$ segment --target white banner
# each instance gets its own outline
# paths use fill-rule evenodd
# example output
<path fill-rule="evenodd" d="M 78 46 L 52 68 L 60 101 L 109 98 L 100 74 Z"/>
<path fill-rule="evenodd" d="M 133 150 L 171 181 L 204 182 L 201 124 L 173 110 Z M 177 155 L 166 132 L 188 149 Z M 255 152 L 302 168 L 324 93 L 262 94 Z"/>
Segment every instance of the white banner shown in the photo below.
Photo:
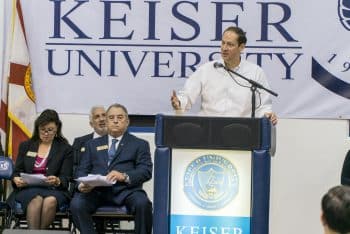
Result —
<path fill-rule="evenodd" d="M 247 32 L 248 42 L 243 57 L 262 66 L 267 74 L 271 88 L 280 95 L 273 99 L 273 109 L 280 117 L 291 118 L 350 118 L 350 86 L 349 81 L 350 55 L 350 5 L 349 0 L 327 1 L 312 0 L 308 1 L 195 1 L 151 0 L 145 1 L 79 0 L 24 0 L 22 4 L 27 36 L 32 64 L 33 82 L 37 100 L 37 110 L 41 111 L 45 108 L 54 108 L 61 113 L 87 113 L 91 106 L 97 104 L 107 105 L 118 102 L 126 105 L 131 114 L 151 114 L 171 112 L 170 97 L 172 89 L 178 90 L 198 66 L 209 60 L 220 58 L 220 42 L 223 29 L 232 25 L 238 25 Z"/>

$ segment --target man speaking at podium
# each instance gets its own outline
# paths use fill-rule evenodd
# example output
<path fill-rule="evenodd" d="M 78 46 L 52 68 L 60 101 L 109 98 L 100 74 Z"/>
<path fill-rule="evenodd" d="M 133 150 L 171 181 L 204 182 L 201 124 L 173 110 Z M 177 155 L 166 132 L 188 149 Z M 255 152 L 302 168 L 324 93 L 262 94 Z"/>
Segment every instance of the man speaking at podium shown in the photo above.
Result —
<path fill-rule="evenodd" d="M 187 80 L 185 84 L 184 89 L 177 94 L 174 90 L 171 97 L 171 103 L 174 109 L 182 111 L 189 110 L 199 96 L 201 99 L 201 108 L 200 115 L 219 116 L 242 117 L 250 117 L 252 113 L 252 99 L 251 84 L 247 81 L 236 75 L 232 75 L 231 70 L 258 83 L 267 88 L 269 87 L 265 74 L 261 67 L 246 60 L 242 59 L 240 55 L 244 49 L 247 41 L 245 33 L 241 28 L 231 26 L 224 30 L 221 45 L 221 60 L 207 62 L 197 69 Z M 277 117 L 272 111 L 272 102 L 269 94 L 265 90 L 256 89 L 255 108 L 256 106 L 255 116 L 260 117 L 265 116 L 270 119 L 274 126 L 277 122 Z"/>

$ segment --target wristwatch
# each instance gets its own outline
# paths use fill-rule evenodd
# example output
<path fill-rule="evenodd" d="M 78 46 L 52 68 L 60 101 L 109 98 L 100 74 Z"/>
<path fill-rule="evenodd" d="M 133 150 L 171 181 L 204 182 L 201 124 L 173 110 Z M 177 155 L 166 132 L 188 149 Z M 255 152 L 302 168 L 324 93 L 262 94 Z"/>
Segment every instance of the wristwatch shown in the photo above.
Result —
<path fill-rule="evenodd" d="M 130 183 L 130 179 L 128 174 L 124 173 L 123 172 L 124 179 L 125 177 L 124 182 L 126 183 Z"/>

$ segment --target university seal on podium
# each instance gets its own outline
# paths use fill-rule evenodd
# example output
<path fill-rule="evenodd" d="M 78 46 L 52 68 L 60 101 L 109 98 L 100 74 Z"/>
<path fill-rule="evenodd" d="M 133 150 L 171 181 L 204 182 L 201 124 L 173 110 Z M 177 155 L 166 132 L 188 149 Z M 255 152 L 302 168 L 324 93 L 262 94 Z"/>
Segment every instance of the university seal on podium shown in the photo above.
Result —
<path fill-rule="evenodd" d="M 235 167 L 229 160 L 219 155 L 210 154 L 206 155 L 202 155 L 191 162 L 187 167 L 184 176 L 184 191 L 189 200 L 196 205 L 201 208 L 209 210 L 213 210 L 225 207 L 228 203 L 234 199 L 238 192 L 239 182 L 239 177 Z"/>

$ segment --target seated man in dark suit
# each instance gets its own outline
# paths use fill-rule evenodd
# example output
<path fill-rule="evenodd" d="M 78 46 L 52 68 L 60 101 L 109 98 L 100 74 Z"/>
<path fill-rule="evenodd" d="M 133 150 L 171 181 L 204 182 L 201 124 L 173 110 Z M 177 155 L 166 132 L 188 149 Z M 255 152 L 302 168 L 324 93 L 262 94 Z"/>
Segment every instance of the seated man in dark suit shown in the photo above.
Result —
<path fill-rule="evenodd" d="M 350 186 L 350 149 L 347 153 L 343 163 L 341 175 L 341 183 L 342 185 L 346 185 Z"/>
<path fill-rule="evenodd" d="M 135 215 L 135 234 L 152 234 L 152 204 L 148 198 L 146 193 L 142 188 L 143 183 L 151 179 L 153 166 L 148 142 L 145 141 L 130 134 L 126 131 L 129 124 L 127 109 L 123 106 L 119 104 L 113 104 L 107 110 L 107 127 L 108 135 L 88 141 L 86 145 L 86 149 L 82 157 L 76 173 L 76 177 L 86 176 L 89 174 L 95 174 L 106 175 L 108 180 L 117 182 L 113 186 L 107 187 L 93 187 L 83 183 L 79 183 L 78 187 L 78 192 L 75 193 L 70 206 L 74 223 L 82 234 L 86 234 L 95 233 L 91 214 L 95 212 L 98 207 L 104 204 L 126 205 L 129 211 Z"/>
<path fill-rule="evenodd" d="M 90 125 L 94 130 L 95 131 L 86 135 L 75 138 L 72 145 L 75 153 L 74 164 L 74 168 L 78 165 L 80 161 L 80 157 L 81 153 L 85 151 L 85 150 L 84 146 L 86 142 L 94 138 L 95 138 L 106 135 L 107 134 L 106 121 L 106 112 L 104 107 L 102 106 L 93 106 L 91 109 L 89 117 L 89 123 Z"/>
<path fill-rule="evenodd" d="M 321 203 L 322 210 L 321 219 L 322 223 L 324 227 L 324 234 L 345 234 L 350 233 L 350 187 L 346 186 L 335 186 L 328 191 L 323 197 Z"/>
<path fill-rule="evenodd" d="M 106 111 L 104 107 L 105 106 L 96 105 L 98 106 L 93 106 L 90 111 L 89 118 L 89 123 L 91 127 L 95 130 L 91 133 L 78 137 L 75 138 L 72 145 L 74 150 L 74 158 L 73 173 L 75 173 L 76 169 L 79 165 L 81 156 L 85 150 L 85 146 L 86 142 L 92 139 L 97 138 L 103 136 L 107 134 L 106 119 Z M 103 228 L 103 223 L 98 220 L 95 220 L 97 230 L 100 232 L 99 230 Z M 70 191 L 73 195 L 74 186 L 70 187 Z"/>

